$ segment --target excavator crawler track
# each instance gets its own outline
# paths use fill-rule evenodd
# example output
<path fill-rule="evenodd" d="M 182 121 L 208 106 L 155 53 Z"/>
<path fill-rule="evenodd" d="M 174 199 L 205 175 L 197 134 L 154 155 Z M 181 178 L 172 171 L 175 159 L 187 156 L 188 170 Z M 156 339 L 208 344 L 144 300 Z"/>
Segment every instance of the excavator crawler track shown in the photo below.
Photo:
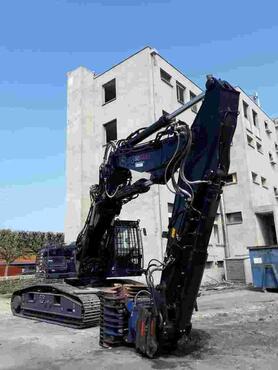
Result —
<path fill-rule="evenodd" d="M 55 284 L 37 284 L 15 291 L 12 296 L 11 303 L 11 309 L 13 314 L 17 316 L 49 322 L 75 328 L 85 328 L 99 325 L 100 315 L 100 301 L 98 297 L 99 289 L 89 288 L 80 289 L 66 284 L 57 283 Z"/>

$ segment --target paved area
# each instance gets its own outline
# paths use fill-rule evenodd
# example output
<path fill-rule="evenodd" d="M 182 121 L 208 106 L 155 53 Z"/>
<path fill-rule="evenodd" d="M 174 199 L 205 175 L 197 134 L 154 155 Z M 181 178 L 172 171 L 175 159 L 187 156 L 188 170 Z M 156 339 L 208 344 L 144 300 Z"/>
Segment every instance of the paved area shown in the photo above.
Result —
<path fill-rule="evenodd" d="M 76 330 L 31 320 L 16 318 L 9 313 L 9 303 L 7 298 L 0 298 L 0 369 L 36 370 L 41 369 L 47 370 L 106 369 L 137 369 L 196 369 L 200 370 L 219 369 L 278 369 L 278 293 L 264 293 L 247 290 L 224 290 L 226 291 L 206 293 L 199 298 L 199 311 L 194 316 L 193 322 L 192 343 L 185 348 L 179 348 L 176 352 L 151 360 L 142 357 L 131 348 L 104 349 L 98 346 L 98 328 L 93 328 L 82 330 Z"/>

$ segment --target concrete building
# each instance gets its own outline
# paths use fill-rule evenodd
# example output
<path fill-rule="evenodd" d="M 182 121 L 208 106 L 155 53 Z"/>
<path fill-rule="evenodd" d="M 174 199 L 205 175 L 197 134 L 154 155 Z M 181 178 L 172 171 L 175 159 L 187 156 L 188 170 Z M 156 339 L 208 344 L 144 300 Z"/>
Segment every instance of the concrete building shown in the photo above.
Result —
<path fill-rule="evenodd" d="M 226 216 L 226 228 L 227 232 L 228 248 L 230 256 L 241 256 L 248 253 L 247 246 L 277 245 L 278 233 L 278 137 L 277 125 L 259 106 L 254 100 L 245 93 L 242 89 L 238 88 L 240 92 L 240 113 L 238 121 L 238 127 L 236 131 L 231 150 L 231 162 L 230 173 L 228 177 L 223 196 Z"/>
<path fill-rule="evenodd" d="M 81 66 L 68 74 L 68 112 L 67 135 L 67 204 L 65 228 L 65 239 L 70 242 L 75 239 L 85 220 L 89 207 L 89 187 L 98 182 L 98 169 L 102 159 L 105 143 L 110 140 L 124 138 L 137 129 L 153 123 L 165 112 L 171 112 L 201 92 L 200 88 L 158 54 L 154 49 L 147 47 L 126 59 L 102 74 L 97 74 Z M 215 222 L 210 242 L 206 274 L 207 279 L 220 278 L 223 274 L 223 262 L 225 257 L 238 254 L 246 254 L 246 246 L 260 244 L 266 241 L 265 227 L 272 220 L 273 241 L 277 226 L 277 194 L 278 182 L 277 169 L 273 161 L 277 156 L 277 151 L 274 124 L 242 90 L 241 98 L 248 106 L 247 111 L 248 123 L 240 101 L 241 113 L 232 148 L 232 163 L 228 183 L 234 186 L 227 185 L 224 190 L 224 201 Z M 141 219 L 140 227 L 146 229 L 146 235 L 143 236 L 145 263 L 151 258 L 163 259 L 166 243 L 161 237 L 162 232 L 167 230 L 168 220 L 172 210 L 173 196 L 165 186 L 154 185 L 151 190 L 123 208 L 120 219 Z M 191 125 L 198 109 L 198 104 L 178 117 Z M 258 184 L 254 184 L 252 178 L 256 175 Z M 252 123 L 252 117 L 256 120 L 256 124 Z M 258 125 L 263 125 L 259 133 Z M 136 173 L 134 179 L 141 177 Z M 267 133 L 266 124 L 271 133 Z M 269 151 L 272 155 L 272 164 L 270 156 Z"/>

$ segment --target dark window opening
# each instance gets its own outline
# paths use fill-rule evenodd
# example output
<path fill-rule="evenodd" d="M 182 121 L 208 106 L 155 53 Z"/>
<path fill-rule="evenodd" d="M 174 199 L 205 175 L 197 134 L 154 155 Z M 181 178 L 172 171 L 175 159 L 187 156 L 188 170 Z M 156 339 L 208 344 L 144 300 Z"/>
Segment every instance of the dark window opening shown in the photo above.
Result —
<path fill-rule="evenodd" d="M 226 216 L 226 220 L 227 224 L 237 224 L 242 223 L 242 212 L 235 212 L 231 213 L 227 213 Z"/>
<path fill-rule="evenodd" d="M 115 119 L 103 125 L 105 130 L 106 139 L 106 143 L 111 142 L 109 141 L 117 140 L 117 120 Z"/>
<path fill-rule="evenodd" d="M 179 102 L 183 104 L 184 103 L 184 99 L 185 87 L 181 84 L 177 82 L 176 84 L 177 98 L 178 102 Z"/>
<path fill-rule="evenodd" d="M 267 246 L 272 245 L 276 245 L 277 244 L 277 240 L 276 229 L 275 225 L 273 212 L 269 213 L 264 213 L 256 214 L 256 216 L 262 239 L 262 245 L 266 245 Z"/>
<path fill-rule="evenodd" d="M 217 267 L 219 268 L 223 268 L 224 266 L 224 261 L 217 261 Z"/>
<path fill-rule="evenodd" d="M 258 117 L 257 113 L 253 110 L 252 109 L 253 123 L 255 127 L 258 127 Z"/>
<path fill-rule="evenodd" d="M 229 184 L 233 184 L 237 183 L 237 174 L 235 173 L 230 173 L 232 174 L 228 174 L 225 178 L 225 184 L 227 185 Z"/>
<path fill-rule="evenodd" d="M 262 146 L 260 143 L 256 142 L 257 151 L 261 153 L 263 153 Z"/>
<path fill-rule="evenodd" d="M 205 268 L 209 269 L 213 267 L 213 262 L 211 261 L 207 261 L 205 265 Z"/>
<path fill-rule="evenodd" d="M 197 104 L 196 104 L 192 106 L 191 109 L 194 113 L 197 113 L 198 107 L 197 109 Z M 191 90 L 190 93 L 190 100 L 191 100 L 196 97 L 196 93 L 195 95 Z"/>
<path fill-rule="evenodd" d="M 108 103 L 110 101 L 114 100 L 116 97 L 116 80 L 114 79 L 103 85 L 104 95 L 104 103 Z"/>
<path fill-rule="evenodd" d="M 169 84 L 171 84 L 171 78 L 172 78 L 170 74 L 169 74 L 165 71 L 162 69 L 160 69 L 160 73 L 161 79 L 165 82 Z"/>
<path fill-rule="evenodd" d="M 216 244 L 219 244 L 220 242 L 220 238 L 218 225 L 216 223 L 215 225 L 214 223 L 213 228 L 214 237 Z"/>
<path fill-rule="evenodd" d="M 248 135 L 247 134 L 247 139 L 248 145 L 252 147 L 253 149 L 254 147 L 254 141 L 252 137 Z"/>
<path fill-rule="evenodd" d="M 244 117 L 248 119 L 248 104 L 247 103 L 243 101 L 243 107 Z"/>
<path fill-rule="evenodd" d="M 259 175 L 253 172 L 251 172 L 252 178 L 253 183 L 259 184 L 258 176 Z"/>
<path fill-rule="evenodd" d="M 267 179 L 263 177 L 261 177 L 261 183 L 263 187 L 268 188 L 267 181 Z"/>
<path fill-rule="evenodd" d="M 171 213 L 172 215 L 173 209 L 174 204 L 172 203 L 168 203 L 168 213 Z"/>
<path fill-rule="evenodd" d="M 271 130 L 269 126 L 267 121 L 264 122 L 266 132 L 267 134 L 271 134 L 272 131 Z"/>
<path fill-rule="evenodd" d="M 272 152 L 269 152 L 269 158 L 271 165 L 275 165 L 276 164 L 276 160 L 273 155 Z"/>
<path fill-rule="evenodd" d="M 172 216 L 174 204 L 172 203 L 168 203 L 168 222 L 170 223 Z"/>

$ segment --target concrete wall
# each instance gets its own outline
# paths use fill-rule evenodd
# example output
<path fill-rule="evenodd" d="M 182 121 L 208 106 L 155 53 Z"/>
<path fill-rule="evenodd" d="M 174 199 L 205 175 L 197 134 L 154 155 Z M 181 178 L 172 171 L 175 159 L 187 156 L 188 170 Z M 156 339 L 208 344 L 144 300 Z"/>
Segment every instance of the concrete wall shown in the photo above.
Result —
<path fill-rule="evenodd" d="M 240 256 L 248 254 L 247 246 L 261 245 L 263 240 L 261 225 L 256 213 L 272 212 L 275 216 L 277 212 L 277 207 L 278 203 L 275 197 L 273 188 L 278 185 L 278 174 L 277 165 L 271 165 L 268 154 L 270 150 L 273 154 L 273 158 L 278 161 L 275 145 L 277 138 L 273 121 L 257 106 L 255 102 L 240 89 L 240 99 L 238 123 L 231 149 L 231 162 L 230 173 L 237 172 L 237 183 L 225 186 L 224 190 L 225 210 L 226 213 L 242 211 L 242 223 L 227 226 L 228 238 L 231 252 L 231 256 Z M 255 127 L 252 118 L 252 109 L 258 114 L 258 127 Z M 248 120 L 244 116 L 243 107 L 242 103 L 243 99 L 248 105 Z M 258 183 L 253 183 L 251 172 L 258 174 Z M 272 132 L 271 134 L 266 133 L 264 126 L 266 120 Z M 262 185 L 261 177 L 267 178 L 267 187 Z M 262 152 L 258 151 L 256 142 L 262 146 Z M 253 140 L 250 144 L 247 139 L 247 135 Z M 276 222 L 276 233 L 278 232 L 277 221 Z"/>
<path fill-rule="evenodd" d="M 94 86 L 94 74 L 90 71 L 83 67 L 79 67 L 75 71 L 68 73 L 68 95 L 67 118 L 67 142 L 66 165 L 66 182 L 67 186 L 66 199 L 65 239 L 68 242 L 75 240 L 78 233 L 82 228 L 84 216 L 84 207 L 88 202 L 88 190 L 91 184 L 97 180 L 94 170 L 98 162 L 99 154 L 94 148 L 96 147 L 96 137 L 94 134 L 93 110 L 94 94 L 93 90 Z"/>
<path fill-rule="evenodd" d="M 172 112 L 182 105 L 177 100 L 176 84 L 180 82 L 185 88 L 185 102 L 189 101 L 189 90 L 197 95 L 201 92 L 200 88 L 153 50 L 147 47 L 103 73 L 98 75 L 81 66 L 68 74 L 68 112 L 67 135 L 67 205 L 65 227 L 65 238 L 67 242 L 75 240 L 83 225 L 89 208 L 89 189 L 92 184 L 98 183 L 98 170 L 102 160 L 105 141 L 105 131 L 103 124 L 117 118 L 118 139 L 124 138 L 137 129 L 149 125 L 157 120 L 162 114 L 162 110 Z M 223 227 L 219 214 L 214 224 L 218 227 L 219 241 L 213 231 L 210 239 L 208 264 L 206 272 L 207 279 L 220 278 L 224 272 L 220 262 L 226 257 L 244 255 L 248 253 L 246 246 L 259 245 L 262 240 L 262 230 L 256 213 L 272 212 L 277 230 L 278 230 L 278 201 L 274 195 L 273 186 L 278 187 L 278 177 L 277 166 L 269 163 L 268 152 L 272 151 L 274 159 L 278 159 L 275 145 L 278 141 L 278 123 L 274 123 L 240 88 L 240 113 L 231 151 L 231 162 L 230 173 L 237 172 L 237 183 L 225 186 L 223 194 L 224 204 L 223 213 L 242 212 L 243 222 Z M 161 232 L 168 229 L 168 203 L 173 203 L 174 197 L 164 186 L 155 185 L 147 194 L 140 195 L 137 199 L 123 207 L 121 219 L 140 219 L 142 228 L 146 229 L 147 235 L 143 236 L 145 263 L 151 258 L 162 259 L 167 241 L 161 238 Z M 103 97 L 103 85 L 113 79 L 116 79 L 116 99 L 105 104 Z M 178 117 L 191 126 L 197 114 L 190 109 Z M 256 172 L 261 180 L 261 176 L 267 179 L 267 188 L 252 182 L 251 171 Z M 161 79 L 160 69 L 166 71 L 171 77 L 170 85 Z M 249 119 L 243 117 L 242 98 L 249 106 Z M 252 124 L 252 108 L 257 112 L 259 129 Z M 265 133 L 264 120 L 267 120 L 272 133 Z M 227 248 L 225 256 L 223 229 L 227 234 Z M 263 154 L 256 149 L 256 142 L 261 143 Z M 253 148 L 247 140 L 247 134 L 253 139 Z M 134 180 L 146 175 L 134 173 Z"/>
<path fill-rule="evenodd" d="M 248 164 L 246 160 L 247 152 L 247 145 L 244 133 L 244 127 L 242 123 L 243 112 L 242 111 L 242 104 L 240 100 L 239 108 L 240 114 L 238 117 L 238 121 L 231 148 L 231 160 L 229 173 L 237 173 L 237 183 L 226 185 L 223 190 L 223 196 L 225 207 L 225 213 L 242 212 L 243 224 L 237 224 L 227 225 L 227 233 L 230 252 L 230 256 L 242 255 L 247 253 L 244 243 L 245 237 L 250 243 L 250 237 L 252 244 L 256 239 L 252 239 L 253 229 L 252 223 L 249 219 L 253 217 L 253 213 L 250 210 L 250 199 L 246 196 L 242 196 L 249 193 L 249 182 L 245 179 L 248 175 Z"/>
<path fill-rule="evenodd" d="M 92 73 L 81 67 L 69 74 L 68 97 L 68 123 L 67 146 L 67 208 L 65 230 L 66 241 L 73 241 L 81 229 L 86 217 L 89 207 L 89 189 L 91 185 L 98 182 L 98 170 L 102 160 L 105 141 L 105 133 L 103 125 L 113 119 L 117 119 L 118 138 L 124 138 L 137 129 L 149 125 L 155 121 L 153 106 L 152 78 L 150 49 L 147 48 L 121 63 L 110 70 L 98 76 L 94 76 Z M 151 258 L 162 258 L 161 241 L 161 222 L 158 216 L 160 209 L 158 186 L 154 186 L 147 195 L 141 195 L 138 199 L 123 207 L 121 219 L 141 219 L 141 228 L 146 228 L 147 234 L 144 238 L 146 263 Z M 115 78 L 116 80 L 116 99 L 104 105 L 102 91 L 102 85 Z M 134 179 L 145 176 L 135 174 Z"/>

